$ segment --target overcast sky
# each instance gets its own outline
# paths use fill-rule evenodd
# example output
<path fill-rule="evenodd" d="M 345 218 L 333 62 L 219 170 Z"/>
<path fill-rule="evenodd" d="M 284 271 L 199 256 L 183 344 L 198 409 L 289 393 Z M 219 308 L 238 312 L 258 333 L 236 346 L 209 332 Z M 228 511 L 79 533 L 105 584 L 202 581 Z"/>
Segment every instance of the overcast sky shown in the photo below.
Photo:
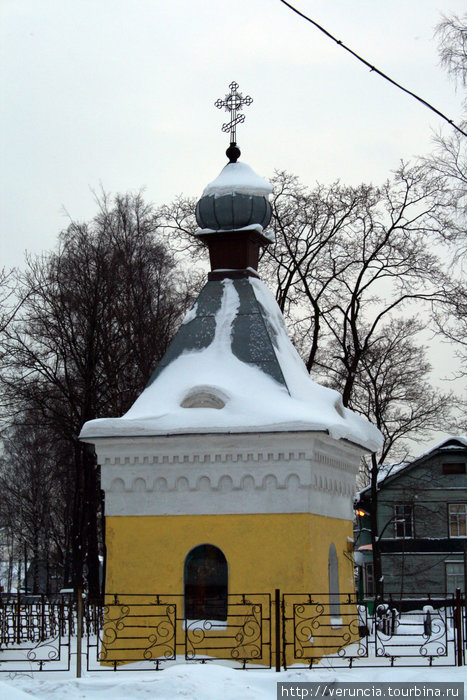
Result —
<path fill-rule="evenodd" d="M 122 192 L 145 189 L 146 199 L 162 205 L 181 193 L 197 197 L 223 167 L 228 139 L 220 130 L 227 114 L 214 108 L 215 99 L 225 96 L 232 79 L 254 100 L 237 135 L 243 160 L 266 178 L 277 168 L 298 174 L 307 185 L 340 179 L 349 184 L 384 181 L 399 162 L 430 151 L 433 131 L 451 128 L 429 110 L 376 75 L 277 0 L 0 0 L 1 102 L 0 108 L 1 168 L 0 266 L 22 265 L 25 250 L 35 253 L 55 247 L 58 232 L 72 219 L 89 220 L 96 211 L 93 191 Z M 298 0 L 294 4 L 366 59 L 455 120 L 460 120 L 462 97 L 440 66 L 433 31 L 442 13 L 464 13 L 464 0 Z"/>
<path fill-rule="evenodd" d="M 306 183 L 339 179 L 347 183 L 383 181 L 399 161 L 430 150 L 433 130 L 444 126 L 441 119 L 370 71 L 277 0 L 13 0 L 1 0 L 1 252 L 3 265 L 21 265 L 24 249 L 35 252 L 55 246 L 57 233 L 68 224 L 66 212 L 76 220 L 90 219 L 95 211 L 92 189 L 120 192 L 145 188 L 147 198 L 161 205 L 180 193 L 198 197 L 204 187 L 223 168 L 228 140 L 220 130 L 227 114 L 215 108 L 213 102 L 228 93 L 228 84 L 235 79 L 244 95 L 250 94 L 255 102 L 245 109 L 246 121 L 237 131 L 243 159 L 263 176 L 270 176 L 276 167 L 298 174 Z M 463 13 L 465 0 L 296 0 L 297 6 L 378 67 L 456 120 L 461 116 L 461 97 L 440 66 L 433 31 L 442 11 Z"/>

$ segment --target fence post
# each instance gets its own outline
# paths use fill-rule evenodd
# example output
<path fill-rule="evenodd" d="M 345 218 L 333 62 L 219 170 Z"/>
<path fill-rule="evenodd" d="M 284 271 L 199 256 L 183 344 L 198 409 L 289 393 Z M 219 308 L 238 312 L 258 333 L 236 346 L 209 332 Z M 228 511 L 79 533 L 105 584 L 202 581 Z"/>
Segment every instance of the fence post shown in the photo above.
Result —
<path fill-rule="evenodd" d="M 45 641 L 46 637 L 46 631 L 45 610 L 45 595 L 41 593 L 41 641 Z M 50 612 L 49 614 L 49 621 L 50 619 Z"/>
<path fill-rule="evenodd" d="M 461 594 L 460 588 L 456 588 L 454 611 L 454 620 L 456 643 L 456 666 L 463 666 L 463 650 L 462 627 L 462 617 Z"/>
<path fill-rule="evenodd" d="M 77 593 L 77 627 L 76 632 L 77 636 L 76 647 L 76 652 L 77 656 L 76 663 L 76 677 L 79 678 L 81 677 L 81 662 L 82 642 L 83 620 L 83 609 L 82 588 L 78 586 Z"/>
<path fill-rule="evenodd" d="M 280 672 L 281 668 L 281 609 L 280 590 L 275 588 L 275 660 L 276 672 Z"/>
<path fill-rule="evenodd" d="M 18 586 L 17 595 L 17 606 L 16 604 L 17 612 L 17 623 L 16 628 L 17 642 L 18 646 L 21 642 L 21 594 Z"/>

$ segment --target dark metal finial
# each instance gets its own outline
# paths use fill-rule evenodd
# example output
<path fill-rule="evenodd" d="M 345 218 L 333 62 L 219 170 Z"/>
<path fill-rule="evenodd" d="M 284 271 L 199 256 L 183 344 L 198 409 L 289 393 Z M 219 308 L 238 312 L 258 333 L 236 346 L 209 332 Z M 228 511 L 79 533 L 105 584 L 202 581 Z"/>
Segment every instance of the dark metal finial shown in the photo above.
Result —
<path fill-rule="evenodd" d="M 241 154 L 241 152 L 236 143 L 232 142 L 226 151 L 226 154 L 229 159 L 230 163 L 236 163 Z"/>
<path fill-rule="evenodd" d="M 229 86 L 231 92 L 225 96 L 224 100 L 219 99 L 215 102 L 215 106 L 220 109 L 225 108 L 226 111 L 230 112 L 231 117 L 231 121 L 223 124 L 222 129 L 223 132 L 230 132 L 230 146 L 225 153 L 229 158 L 230 162 L 236 162 L 240 155 L 240 151 L 236 145 L 236 125 L 245 122 L 245 114 L 236 114 L 241 111 L 244 105 L 250 105 L 254 100 L 249 96 L 244 97 L 238 90 L 239 85 L 235 82 L 231 82 Z"/>

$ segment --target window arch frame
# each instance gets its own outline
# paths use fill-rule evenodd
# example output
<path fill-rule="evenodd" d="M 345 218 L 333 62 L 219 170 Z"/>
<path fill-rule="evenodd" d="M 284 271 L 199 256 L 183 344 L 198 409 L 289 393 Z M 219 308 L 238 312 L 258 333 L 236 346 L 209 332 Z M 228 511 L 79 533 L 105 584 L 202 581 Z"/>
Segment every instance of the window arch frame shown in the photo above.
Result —
<path fill-rule="evenodd" d="M 225 623 L 227 619 L 228 605 L 228 567 L 227 560 L 222 550 L 218 547 L 209 543 L 202 543 L 190 549 L 185 557 L 183 574 L 184 588 L 184 620 L 207 620 Z"/>
<path fill-rule="evenodd" d="M 328 575 L 329 597 L 329 612 L 331 627 L 338 627 L 343 625 L 341 614 L 339 575 L 339 563 L 335 543 L 331 541 L 328 552 Z"/>

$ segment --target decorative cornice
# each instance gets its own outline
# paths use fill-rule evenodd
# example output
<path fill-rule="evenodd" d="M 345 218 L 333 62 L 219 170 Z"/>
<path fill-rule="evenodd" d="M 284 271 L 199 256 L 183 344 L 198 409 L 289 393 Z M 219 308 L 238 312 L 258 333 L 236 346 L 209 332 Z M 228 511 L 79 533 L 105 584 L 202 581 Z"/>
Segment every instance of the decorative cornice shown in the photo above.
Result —
<path fill-rule="evenodd" d="M 314 442 L 313 460 L 319 463 L 347 472 L 356 473 L 361 460 L 361 450 L 346 443 L 346 449 L 343 449 L 340 444 L 330 443 L 328 439 L 327 443 L 318 437 Z"/>
<path fill-rule="evenodd" d="M 105 485 L 106 492 L 115 493 L 128 493 L 137 492 L 156 493 L 211 492 L 228 493 L 234 491 L 240 492 L 251 491 L 304 490 L 309 490 L 338 495 L 353 496 L 354 488 L 351 482 L 340 479 L 336 479 L 320 474 L 311 474 L 311 479 L 303 479 L 304 475 L 300 475 L 296 473 L 288 473 L 280 479 L 274 474 L 263 476 L 252 473 L 245 473 L 233 475 L 224 473 L 213 476 L 208 474 L 172 477 L 156 476 L 139 477 L 132 478 L 132 474 L 124 475 L 105 479 Z"/>
<path fill-rule="evenodd" d="M 280 513 L 312 513 L 335 518 L 351 519 L 356 474 L 361 450 L 350 444 L 339 445 L 326 435 L 278 433 L 273 436 L 247 435 L 182 436 L 178 437 L 108 441 L 97 445 L 102 485 L 106 493 L 106 515 L 150 515 Z"/>
<path fill-rule="evenodd" d="M 304 452 L 253 452 L 249 451 L 241 452 L 236 451 L 235 453 L 214 453 L 206 452 L 178 454 L 135 454 L 122 456 L 118 453 L 104 457 L 101 462 L 102 465 L 151 465 L 212 464 L 240 463 L 299 462 L 311 458 Z M 347 470 L 348 464 L 341 467 Z"/>

